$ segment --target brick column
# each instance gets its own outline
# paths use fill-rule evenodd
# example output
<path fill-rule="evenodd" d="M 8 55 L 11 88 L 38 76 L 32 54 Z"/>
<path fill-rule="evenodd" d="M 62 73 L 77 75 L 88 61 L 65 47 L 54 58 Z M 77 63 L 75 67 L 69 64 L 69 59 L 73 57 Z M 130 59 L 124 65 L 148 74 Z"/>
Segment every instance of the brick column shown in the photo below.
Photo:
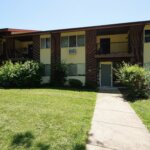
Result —
<path fill-rule="evenodd" d="M 33 36 L 33 59 L 39 62 L 40 62 L 40 35 L 37 35 Z"/>
<path fill-rule="evenodd" d="M 140 25 L 136 26 L 130 27 L 129 34 L 129 47 L 130 53 L 133 53 L 134 54 L 134 58 L 132 58 L 131 62 L 135 64 L 136 63 L 140 65 L 143 65 L 143 31 L 144 27 L 143 25 Z"/>
<path fill-rule="evenodd" d="M 12 38 L 6 38 L 6 51 L 4 53 L 6 54 L 3 54 L 7 57 L 5 58 L 8 59 L 14 57 L 13 54 L 14 56 L 14 50 L 15 52 L 14 45 L 14 39 Z"/>
<path fill-rule="evenodd" d="M 52 33 L 51 36 L 51 80 L 52 82 L 55 81 L 55 72 L 57 64 L 61 63 L 61 61 L 60 56 L 61 58 L 60 53 L 60 33 Z"/>
<path fill-rule="evenodd" d="M 87 85 L 92 87 L 96 87 L 97 83 L 97 61 L 95 57 L 94 57 L 96 53 L 96 30 L 90 30 L 86 31 L 86 83 Z"/>

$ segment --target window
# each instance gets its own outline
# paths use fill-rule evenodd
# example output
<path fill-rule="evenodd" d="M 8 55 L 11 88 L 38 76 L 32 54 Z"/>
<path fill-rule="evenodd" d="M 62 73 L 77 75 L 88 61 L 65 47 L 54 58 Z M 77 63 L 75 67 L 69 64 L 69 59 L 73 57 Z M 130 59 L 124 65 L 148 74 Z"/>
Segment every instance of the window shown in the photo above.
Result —
<path fill-rule="evenodd" d="M 84 35 L 81 35 L 77 36 L 77 46 L 80 46 L 78 47 L 83 46 L 85 45 L 85 36 Z"/>
<path fill-rule="evenodd" d="M 3 43 L 0 43 L 0 57 L 3 53 Z"/>
<path fill-rule="evenodd" d="M 50 64 L 44 64 L 43 67 L 43 76 L 50 76 L 50 72 L 51 68 Z"/>
<path fill-rule="evenodd" d="M 77 35 L 73 36 L 67 36 L 61 37 L 61 48 L 68 47 L 78 47 L 85 46 L 85 37 L 86 36 L 82 35 L 75 36 Z"/>
<path fill-rule="evenodd" d="M 68 76 L 77 76 L 77 64 L 69 64 L 68 67 Z"/>
<path fill-rule="evenodd" d="M 69 47 L 76 47 L 76 36 L 69 36 Z"/>
<path fill-rule="evenodd" d="M 100 48 L 101 54 L 109 54 L 110 52 L 110 38 L 103 38 L 105 39 L 100 39 Z"/>
<path fill-rule="evenodd" d="M 77 68 L 78 76 L 84 76 L 85 74 L 85 64 L 81 63 L 82 64 L 77 64 Z"/>
<path fill-rule="evenodd" d="M 68 67 L 67 72 L 68 70 L 68 76 L 84 76 L 85 74 L 85 64 L 69 64 Z"/>
<path fill-rule="evenodd" d="M 145 30 L 145 42 L 150 42 L 150 30 Z"/>
<path fill-rule="evenodd" d="M 50 48 L 50 44 L 51 46 L 50 42 L 51 44 L 50 38 L 41 38 L 41 49 Z"/>
<path fill-rule="evenodd" d="M 69 41 L 68 36 L 65 36 L 61 38 L 61 46 L 62 48 L 67 47 L 68 47 L 69 43 Z"/>
<path fill-rule="evenodd" d="M 69 49 L 69 54 L 72 55 L 73 53 L 73 55 L 77 53 L 76 49 Z"/>

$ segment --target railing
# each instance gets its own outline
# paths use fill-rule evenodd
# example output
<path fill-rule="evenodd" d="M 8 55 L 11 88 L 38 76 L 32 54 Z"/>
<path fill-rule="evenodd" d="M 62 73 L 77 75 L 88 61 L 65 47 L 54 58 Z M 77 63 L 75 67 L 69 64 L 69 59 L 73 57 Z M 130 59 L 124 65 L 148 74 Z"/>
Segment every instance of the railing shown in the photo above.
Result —
<path fill-rule="evenodd" d="M 24 49 L 9 49 L 11 50 L 4 52 L 6 53 L 2 55 L 2 58 L 0 55 L 0 59 L 3 61 L 4 60 L 8 60 L 9 59 L 13 61 L 22 61 L 30 59 L 32 59 L 32 54 L 28 52 L 30 51 L 26 48 L 22 48 Z"/>
<path fill-rule="evenodd" d="M 97 44 L 97 54 L 101 54 L 99 55 L 103 54 L 107 54 L 118 53 L 128 53 L 128 42 L 113 42 L 111 43 L 110 44 L 110 50 L 104 49 L 101 48 L 100 43 Z"/>

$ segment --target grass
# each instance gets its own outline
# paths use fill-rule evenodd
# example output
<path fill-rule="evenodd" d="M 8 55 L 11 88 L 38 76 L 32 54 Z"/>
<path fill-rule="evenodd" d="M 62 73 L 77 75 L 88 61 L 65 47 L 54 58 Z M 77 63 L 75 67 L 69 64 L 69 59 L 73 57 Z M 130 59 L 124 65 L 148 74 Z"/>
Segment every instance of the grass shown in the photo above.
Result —
<path fill-rule="evenodd" d="M 23 150 L 27 149 L 36 150 L 46 150 L 50 149 L 55 150 L 80 150 L 85 149 L 86 140 L 87 138 L 91 120 L 93 114 L 96 96 L 96 92 L 81 91 L 50 89 L 0 89 L 0 149 L 5 150 Z"/>
<path fill-rule="evenodd" d="M 150 132 L 150 99 L 148 100 L 139 100 L 131 103 L 131 105 L 136 112 L 139 116 Z"/>

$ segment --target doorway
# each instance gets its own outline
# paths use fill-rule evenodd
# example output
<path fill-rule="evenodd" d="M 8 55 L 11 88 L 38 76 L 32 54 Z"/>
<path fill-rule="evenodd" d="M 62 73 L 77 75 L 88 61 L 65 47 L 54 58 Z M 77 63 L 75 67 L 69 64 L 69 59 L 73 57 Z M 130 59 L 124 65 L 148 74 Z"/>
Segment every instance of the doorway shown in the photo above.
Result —
<path fill-rule="evenodd" d="M 103 62 L 101 63 L 100 64 L 100 69 L 101 67 L 100 74 L 100 86 L 103 87 L 112 87 L 112 62 Z"/>

